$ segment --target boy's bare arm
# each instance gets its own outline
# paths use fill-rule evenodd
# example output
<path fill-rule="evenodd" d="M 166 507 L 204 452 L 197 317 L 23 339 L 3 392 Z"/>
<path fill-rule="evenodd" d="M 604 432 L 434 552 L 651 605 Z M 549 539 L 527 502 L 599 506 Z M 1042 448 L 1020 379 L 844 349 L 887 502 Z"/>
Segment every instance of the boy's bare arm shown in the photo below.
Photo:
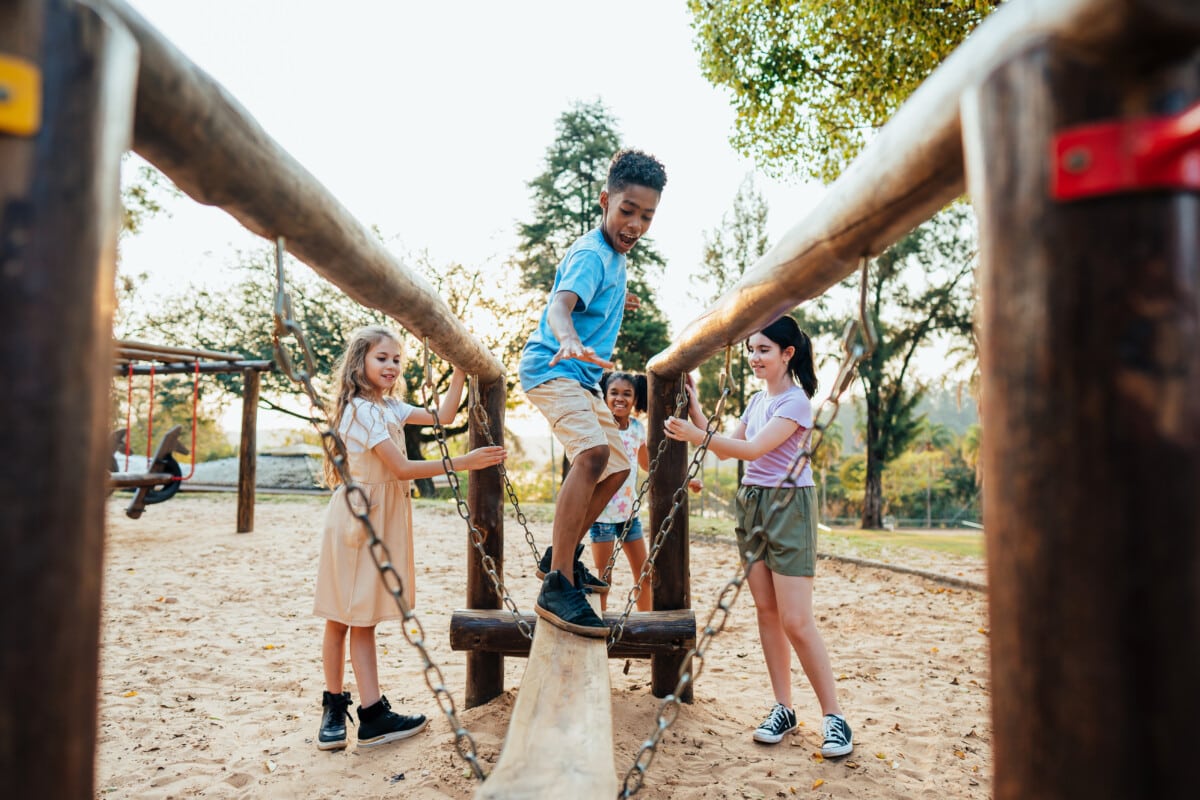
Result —
<path fill-rule="evenodd" d="M 572 291 L 558 291 L 551 299 L 547 314 L 547 322 L 559 345 L 559 349 L 549 362 L 550 367 L 565 359 L 570 358 L 582 360 L 607 368 L 612 368 L 612 362 L 601 358 L 596 355 L 594 348 L 583 345 L 574 326 L 571 315 L 579 300 L 579 296 Z"/>

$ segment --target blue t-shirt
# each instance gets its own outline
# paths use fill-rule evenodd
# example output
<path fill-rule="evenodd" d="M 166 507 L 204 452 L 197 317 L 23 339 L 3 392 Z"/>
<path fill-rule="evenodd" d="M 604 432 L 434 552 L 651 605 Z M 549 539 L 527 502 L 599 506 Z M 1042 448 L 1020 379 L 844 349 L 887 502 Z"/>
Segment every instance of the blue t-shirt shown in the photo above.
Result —
<path fill-rule="evenodd" d="M 611 359 L 623 316 L 626 293 L 626 257 L 616 252 L 604 238 L 600 229 L 595 229 L 576 240 L 558 265 L 550 300 L 560 291 L 571 291 L 580 298 L 571 315 L 575 329 L 584 347 L 592 347 L 600 358 Z M 550 367 L 549 362 L 560 346 L 548 323 L 549 301 L 537 328 L 526 344 L 520 361 L 519 372 L 522 388 L 529 390 L 555 378 L 569 378 L 590 389 L 597 386 L 603 371 L 601 367 L 578 359 L 565 359 Z"/>

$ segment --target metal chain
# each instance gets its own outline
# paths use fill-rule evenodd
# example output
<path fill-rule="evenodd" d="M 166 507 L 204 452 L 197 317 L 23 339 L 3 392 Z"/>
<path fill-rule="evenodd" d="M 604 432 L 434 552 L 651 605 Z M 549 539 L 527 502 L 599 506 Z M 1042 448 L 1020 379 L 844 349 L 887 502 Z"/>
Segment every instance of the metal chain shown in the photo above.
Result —
<path fill-rule="evenodd" d="M 526 516 L 520 506 L 517 494 L 509 478 L 505 465 L 501 462 L 497 465 L 510 503 L 514 509 L 516 517 L 524 532 L 525 538 L 536 564 L 540 562 L 541 554 L 527 520 Z M 491 431 L 487 413 L 482 404 L 476 379 L 472 378 L 469 399 L 472 410 L 488 444 L 494 446 L 496 443 Z"/>
<path fill-rule="evenodd" d="M 455 499 L 457 512 L 467 525 L 473 547 L 479 555 L 484 570 L 491 582 L 497 597 L 500 598 L 513 617 L 520 632 L 532 642 L 533 628 L 523 617 L 504 585 L 494 558 L 483 547 L 483 535 L 472 521 L 469 505 L 463 497 L 459 480 L 452 463 L 444 428 L 439 418 L 436 386 L 433 380 L 428 342 L 427 337 L 423 342 L 423 403 L 433 419 L 433 426 L 444 469 Z"/>
<path fill-rule="evenodd" d="M 732 347 L 727 345 L 724 368 L 719 383 L 720 393 L 714 412 L 706 423 L 704 438 L 694 453 L 683 481 L 673 494 L 671 508 L 661 524 L 636 583 L 628 592 L 625 609 L 611 630 L 608 645 L 609 650 L 622 638 L 626 623 L 643 589 L 644 583 L 655 567 L 656 558 L 672 528 L 675 516 L 684 503 L 690 482 L 702 467 L 708 446 L 720 422 L 726 400 L 731 391 L 728 380 Z M 655 462 L 651 466 L 651 473 L 668 440 L 665 436 L 660 442 Z M 609 566 L 610 571 L 617 551 L 615 547 Z M 621 535 L 626 534 L 631 523 L 629 519 Z M 676 416 L 682 416 L 681 403 L 676 409 Z M 681 375 L 681 391 L 686 394 Z M 649 482 L 649 475 L 643 486 L 643 492 Z"/>
<path fill-rule="evenodd" d="M 468 763 L 478 781 L 486 778 L 478 757 L 475 741 L 458 719 L 456 706 L 440 669 L 432 659 L 426 646 L 424 627 L 403 598 L 403 583 L 391 560 L 390 552 L 375 530 L 367 513 L 369 505 L 365 490 L 354 481 L 348 467 L 348 450 L 336 427 L 336 420 L 330 420 L 325 404 L 313 383 L 315 371 L 313 355 L 305 339 L 303 329 L 293 316 L 291 300 L 286 291 L 283 265 L 284 241 L 281 236 L 276 243 L 276 286 L 273 340 L 275 355 L 285 375 L 302 387 L 312 407 L 310 421 L 321 435 L 323 446 L 342 482 L 343 496 L 350 513 L 361 522 L 368 534 L 369 551 L 385 587 L 394 599 L 403 619 L 402 632 L 408 642 L 421 656 L 425 681 L 453 730 L 455 748 L 461 758 Z M 286 336 L 292 336 L 302 357 L 302 366 L 298 367 L 282 342 Z"/>
<path fill-rule="evenodd" d="M 619 798 L 633 797 L 643 786 L 646 772 L 652 762 L 664 733 L 675 722 L 681 709 L 681 696 L 688 686 L 702 674 L 707 649 L 713 638 L 724 630 L 731 610 L 754 563 L 761 559 L 767 543 L 765 537 L 756 549 L 746 553 L 746 563 L 722 589 L 695 645 L 684 658 L 677 684 L 673 692 L 663 699 L 657 715 L 655 728 L 639 750 L 630 769 L 626 773 Z M 768 509 L 761 524 L 754 527 L 750 536 L 760 535 L 779 512 L 791 502 L 797 487 L 788 486 L 818 452 L 826 431 L 837 416 L 841 396 L 854 380 L 857 367 L 861 360 L 874 350 L 876 338 L 866 306 L 869 261 L 863 256 L 861 267 L 859 318 L 848 322 L 842 341 L 843 360 L 829 396 L 820 406 L 814 418 L 813 430 L 807 445 L 800 448 L 785 474 L 774 489 L 782 491 Z"/>

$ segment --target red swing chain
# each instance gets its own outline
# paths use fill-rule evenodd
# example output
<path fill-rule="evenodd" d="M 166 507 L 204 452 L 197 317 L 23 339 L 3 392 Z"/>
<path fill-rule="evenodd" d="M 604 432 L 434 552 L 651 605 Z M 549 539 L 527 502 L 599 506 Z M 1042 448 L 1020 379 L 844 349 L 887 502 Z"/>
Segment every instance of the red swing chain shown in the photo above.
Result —
<path fill-rule="evenodd" d="M 187 475 L 176 477 L 172 476 L 172 481 L 186 481 L 194 476 L 196 465 L 196 449 L 198 425 L 198 387 L 200 372 L 200 363 L 198 359 L 194 361 L 191 425 L 190 468 Z M 131 448 L 131 426 L 133 365 L 131 362 L 128 366 L 127 381 L 127 413 L 125 443 L 125 471 L 128 471 Z M 153 420 L 155 365 L 151 363 L 149 372 L 150 378 L 147 437 L 147 469 L 150 465 L 150 461 L 153 457 Z"/>

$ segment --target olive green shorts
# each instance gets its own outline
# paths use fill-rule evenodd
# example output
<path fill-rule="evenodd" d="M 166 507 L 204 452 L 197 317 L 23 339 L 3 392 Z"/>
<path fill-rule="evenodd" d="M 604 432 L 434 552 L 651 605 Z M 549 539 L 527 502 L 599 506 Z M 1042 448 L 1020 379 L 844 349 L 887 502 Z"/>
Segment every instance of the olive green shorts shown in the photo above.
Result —
<path fill-rule="evenodd" d="M 767 515 L 774 501 L 793 490 L 743 485 L 739 487 L 736 497 L 736 517 L 735 530 L 741 558 L 744 564 L 748 554 L 757 551 L 765 537 L 766 545 L 763 560 L 772 572 L 786 576 L 814 577 L 817 545 L 817 520 L 815 511 L 814 486 L 795 488 L 790 501 L 783 505 L 768 522 Z M 751 533 L 757 526 L 766 526 L 756 534 Z"/>

